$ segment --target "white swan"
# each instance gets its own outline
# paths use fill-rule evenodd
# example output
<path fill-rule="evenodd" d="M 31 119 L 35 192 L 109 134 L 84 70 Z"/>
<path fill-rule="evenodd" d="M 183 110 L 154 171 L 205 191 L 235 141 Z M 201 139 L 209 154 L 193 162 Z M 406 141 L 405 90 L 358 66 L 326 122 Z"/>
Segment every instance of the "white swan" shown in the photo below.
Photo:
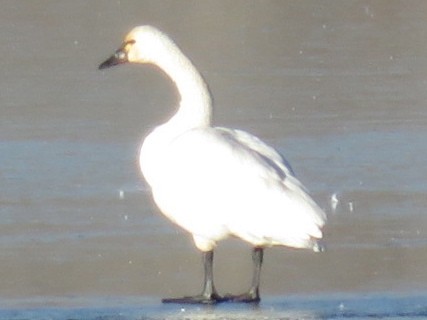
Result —
<path fill-rule="evenodd" d="M 279 153 L 251 134 L 238 130 L 211 126 L 212 101 L 206 83 L 191 62 L 165 34 L 150 26 L 140 26 L 133 29 L 126 37 L 122 46 L 108 59 L 98 67 L 102 69 L 126 62 L 149 63 L 156 65 L 166 73 L 177 86 L 181 99 L 177 112 L 168 122 L 155 128 L 144 140 L 140 154 L 140 166 L 145 179 L 151 187 L 154 199 L 163 214 L 193 235 L 195 245 L 203 252 L 205 272 L 204 287 L 201 295 L 172 299 L 164 299 L 163 302 L 191 303 L 212 303 L 226 301 L 256 302 L 260 300 L 259 289 L 260 273 L 263 255 L 263 248 L 275 245 L 281 245 L 298 248 L 310 248 L 319 252 L 318 239 L 322 238 L 322 228 L 326 221 L 326 215 L 310 197 L 303 186 L 294 176 L 290 167 Z M 220 296 L 215 289 L 212 271 L 213 251 L 218 241 L 229 236 L 237 236 L 253 245 L 254 274 L 251 288 L 247 293 L 236 296 Z"/>

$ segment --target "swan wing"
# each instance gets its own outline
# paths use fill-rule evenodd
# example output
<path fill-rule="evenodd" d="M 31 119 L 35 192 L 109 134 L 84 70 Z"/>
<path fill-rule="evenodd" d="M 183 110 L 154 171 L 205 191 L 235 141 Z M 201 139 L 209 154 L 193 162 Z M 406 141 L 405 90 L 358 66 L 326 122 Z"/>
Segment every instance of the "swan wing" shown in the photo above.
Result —
<path fill-rule="evenodd" d="M 326 218 L 323 212 L 310 197 L 277 152 L 253 136 L 244 132 L 218 128 L 203 128 L 189 130 L 172 141 L 164 154 L 162 176 L 158 184 L 153 186 L 153 193 L 156 203 L 167 216 L 199 238 L 218 240 L 230 234 L 235 235 L 256 245 L 268 245 L 281 244 L 296 247 L 313 247 L 312 238 L 322 238 L 321 228 L 325 222 Z"/>
<path fill-rule="evenodd" d="M 247 132 L 241 130 L 225 128 L 221 127 L 217 127 L 218 132 L 222 132 L 223 134 L 228 136 L 238 141 L 244 146 L 252 150 L 257 153 L 273 165 L 280 170 L 281 174 L 284 176 L 294 175 L 294 172 L 289 162 L 278 152 L 272 147 L 268 145 L 261 140 L 257 137 Z"/>

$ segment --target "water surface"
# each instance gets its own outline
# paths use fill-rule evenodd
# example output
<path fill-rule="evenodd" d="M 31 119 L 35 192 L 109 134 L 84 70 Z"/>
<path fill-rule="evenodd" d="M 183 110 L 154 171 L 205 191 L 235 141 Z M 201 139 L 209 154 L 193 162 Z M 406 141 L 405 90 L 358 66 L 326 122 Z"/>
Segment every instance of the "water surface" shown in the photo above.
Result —
<path fill-rule="evenodd" d="M 243 318 L 366 318 L 374 315 L 386 318 L 425 317 L 427 242 L 426 190 L 427 82 L 427 3 L 423 1 L 268 1 L 264 2 L 228 1 L 181 2 L 169 1 L 44 1 L 33 2 L 4 1 L 0 15 L 1 62 L 0 173 L 0 304 L 0 317 L 7 318 Z M 172 113 L 178 96 L 169 80 L 154 67 L 128 66 L 100 72 L 96 67 L 119 46 L 123 36 L 132 26 L 150 23 L 168 32 L 195 63 L 209 83 L 215 102 L 215 124 L 249 130 L 280 150 L 330 218 L 324 235 L 328 250 L 324 255 L 276 247 L 266 252 L 261 291 L 266 298 L 259 309 L 227 305 L 212 309 L 181 308 L 159 305 L 160 297 L 196 293 L 200 288 L 202 276 L 200 258 L 191 241 L 191 237 L 158 214 L 137 166 L 137 153 L 143 136 Z M 250 278 L 249 246 L 233 239 L 219 244 L 215 268 L 217 287 L 222 292 L 236 292 L 246 289 Z M 334 210 L 329 200 L 334 193 L 339 201 Z"/>

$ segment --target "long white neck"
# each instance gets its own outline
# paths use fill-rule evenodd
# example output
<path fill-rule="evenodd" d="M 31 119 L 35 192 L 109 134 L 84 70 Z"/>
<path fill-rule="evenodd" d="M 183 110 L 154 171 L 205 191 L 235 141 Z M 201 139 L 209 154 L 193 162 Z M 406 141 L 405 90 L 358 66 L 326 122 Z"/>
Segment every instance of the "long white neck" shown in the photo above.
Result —
<path fill-rule="evenodd" d="M 192 64 L 172 41 L 161 34 L 156 34 L 155 41 L 152 40 L 150 50 L 151 54 L 146 61 L 156 65 L 166 73 L 175 84 L 180 95 L 181 100 L 177 112 L 166 123 L 155 128 L 145 139 L 140 152 L 140 163 L 141 169 L 148 183 L 152 186 L 161 183 L 164 172 L 164 168 L 158 164 L 168 158 L 167 153 L 168 147 L 170 142 L 183 133 L 192 129 L 197 128 L 207 127 L 211 125 L 212 110 L 212 103 L 210 94 L 206 84 L 201 75 Z"/>
<path fill-rule="evenodd" d="M 175 83 L 181 98 L 177 113 L 164 125 L 172 126 L 177 130 L 188 130 L 193 128 L 210 126 L 212 115 L 212 100 L 207 85 L 200 74 L 188 58 L 186 58 L 176 45 L 168 39 L 164 40 L 159 47 L 156 55 L 152 62 L 162 69 L 171 79 Z"/>

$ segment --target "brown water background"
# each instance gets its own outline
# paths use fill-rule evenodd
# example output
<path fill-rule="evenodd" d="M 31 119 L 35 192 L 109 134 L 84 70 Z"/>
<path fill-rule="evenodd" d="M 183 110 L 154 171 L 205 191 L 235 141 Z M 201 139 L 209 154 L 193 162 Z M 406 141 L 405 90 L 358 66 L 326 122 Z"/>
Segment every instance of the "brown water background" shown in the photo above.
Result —
<path fill-rule="evenodd" d="M 0 262 L 0 307 L 53 306 L 86 306 L 94 300 L 114 305 L 110 300 L 149 299 L 195 293 L 200 289 L 202 277 L 201 259 L 189 236 L 157 213 L 137 166 L 137 154 L 143 135 L 174 112 L 177 95 L 171 82 L 155 68 L 148 66 L 127 66 L 99 72 L 96 67 L 119 46 L 123 37 L 134 25 L 151 24 L 170 34 L 201 71 L 209 84 L 215 100 L 215 124 L 250 131 L 276 147 L 291 163 L 297 174 L 330 217 L 324 236 L 329 251 L 324 254 L 278 248 L 267 250 L 262 277 L 262 293 L 264 297 L 378 293 L 413 294 L 427 290 L 427 182 L 427 1 L 316 1 L 2 1 L 0 13 Z M 218 289 L 222 292 L 237 292 L 248 288 L 251 270 L 250 247 L 237 239 L 220 243 L 216 254 L 215 273 Z M 338 206 L 334 211 L 330 201 L 332 194 L 337 194 Z"/>

